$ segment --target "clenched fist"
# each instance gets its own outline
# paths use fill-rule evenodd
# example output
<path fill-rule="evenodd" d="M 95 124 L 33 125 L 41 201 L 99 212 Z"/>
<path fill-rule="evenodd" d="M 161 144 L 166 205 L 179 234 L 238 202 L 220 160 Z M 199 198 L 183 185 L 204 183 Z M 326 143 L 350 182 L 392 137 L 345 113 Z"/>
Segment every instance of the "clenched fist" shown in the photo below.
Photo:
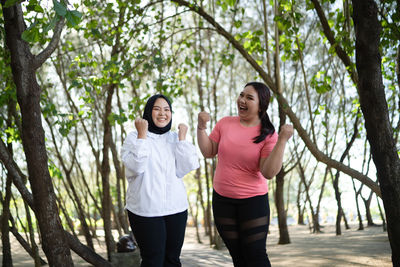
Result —
<path fill-rule="evenodd" d="M 181 122 L 178 126 L 178 136 L 180 141 L 185 140 L 187 131 L 188 130 L 188 126 L 182 123 Z"/>
<path fill-rule="evenodd" d="M 147 135 L 148 125 L 148 121 L 144 119 L 140 118 L 136 118 L 135 121 L 135 126 L 137 130 L 138 134 L 138 139 L 145 139 Z"/>
<path fill-rule="evenodd" d="M 281 139 L 282 137 L 284 141 L 287 141 L 293 134 L 293 126 L 288 124 L 285 124 L 280 127 L 279 138 Z"/>
<path fill-rule="evenodd" d="M 207 128 L 207 123 L 210 119 L 210 117 L 209 113 L 208 113 L 204 111 L 203 111 L 198 114 L 198 128 L 199 130 L 203 130 Z"/>

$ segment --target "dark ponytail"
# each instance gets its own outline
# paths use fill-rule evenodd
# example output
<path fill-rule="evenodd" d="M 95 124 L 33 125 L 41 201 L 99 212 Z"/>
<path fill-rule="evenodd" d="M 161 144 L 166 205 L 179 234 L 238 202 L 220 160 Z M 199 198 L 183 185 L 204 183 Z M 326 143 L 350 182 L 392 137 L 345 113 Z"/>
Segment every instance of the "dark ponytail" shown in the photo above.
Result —
<path fill-rule="evenodd" d="M 261 121 L 261 124 L 260 135 L 253 138 L 253 142 L 255 143 L 259 143 L 263 141 L 269 135 L 273 134 L 275 131 L 275 129 L 268 116 L 267 111 L 269 104 L 271 95 L 270 90 L 266 84 L 258 82 L 250 82 L 245 85 L 245 87 L 250 86 L 252 86 L 256 91 L 258 95 L 259 101 L 259 110 L 260 108 L 259 114 L 258 114 Z"/>
<path fill-rule="evenodd" d="M 255 137 L 253 142 L 255 143 L 259 143 L 263 141 L 269 135 L 274 133 L 275 131 L 275 129 L 269 118 L 268 114 L 265 112 L 263 117 L 261 119 L 261 124 L 260 135 Z"/>

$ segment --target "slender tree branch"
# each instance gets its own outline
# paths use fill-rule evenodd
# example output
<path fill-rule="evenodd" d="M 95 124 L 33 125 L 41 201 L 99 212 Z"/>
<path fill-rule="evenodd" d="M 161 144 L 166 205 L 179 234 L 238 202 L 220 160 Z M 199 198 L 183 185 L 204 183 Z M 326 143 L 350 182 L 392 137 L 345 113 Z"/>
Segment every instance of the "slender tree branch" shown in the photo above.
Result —
<path fill-rule="evenodd" d="M 36 56 L 34 58 L 33 62 L 33 67 L 34 69 L 38 69 L 50 56 L 53 53 L 57 46 L 59 42 L 62 31 L 63 28 L 65 23 L 65 19 L 62 17 L 58 19 L 58 20 L 55 27 L 53 36 L 47 47 L 40 53 Z"/>
<path fill-rule="evenodd" d="M 29 191 L 25 185 L 24 180 L 28 180 L 24 177 L 26 177 L 22 172 L 15 162 L 7 149 L 6 145 L 5 144 L 1 138 L 0 140 L 0 160 L 10 174 L 13 178 L 13 182 L 23 197 L 26 202 L 32 207 L 34 202 L 32 194 Z"/>
<path fill-rule="evenodd" d="M 354 63 L 352 63 L 350 58 L 347 54 L 345 50 L 338 44 L 332 31 L 329 25 L 328 21 L 318 0 L 311 0 L 314 5 L 314 7 L 320 20 L 323 30 L 324 33 L 332 47 L 334 47 L 336 53 L 345 65 L 350 75 L 353 82 L 357 85 L 358 83 L 358 76 L 356 71 L 354 67 Z"/>

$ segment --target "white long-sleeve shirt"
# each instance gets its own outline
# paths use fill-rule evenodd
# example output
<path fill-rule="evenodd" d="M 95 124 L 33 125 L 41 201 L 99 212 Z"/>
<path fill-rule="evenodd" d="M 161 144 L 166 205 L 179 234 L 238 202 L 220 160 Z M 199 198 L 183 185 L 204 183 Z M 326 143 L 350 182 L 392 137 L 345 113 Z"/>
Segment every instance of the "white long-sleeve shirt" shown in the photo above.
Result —
<path fill-rule="evenodd" d="M 125 167 L 125 171 L 128 182 L 128 187 L 126 197 L 126 209 L 137 215 L 148 217 L 163 216 L 182 212 L 188 208 L 187 196 L 185 187 L 181 178 L 191 171 L 199 167 L 199 162 L 195 146 L 187 141 L 179 141 L 177 133 L 169 131 L 161 135 L 148 132 L 146 139 L 137 139 L 137 132 L 131 132 L 127 137 L 124 143 L 121 151 L 122 157 Z"/>

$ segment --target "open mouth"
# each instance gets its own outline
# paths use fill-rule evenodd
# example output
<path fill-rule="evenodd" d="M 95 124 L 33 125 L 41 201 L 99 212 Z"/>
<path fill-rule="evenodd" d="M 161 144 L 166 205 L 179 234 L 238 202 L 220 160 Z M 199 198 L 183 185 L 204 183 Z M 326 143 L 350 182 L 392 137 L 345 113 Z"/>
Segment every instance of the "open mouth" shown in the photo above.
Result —
<path fill-rule="evenodd" d="M 166 118 L 157 118 L 157 120 L 156 118 L 157 122 L 161 123 L 165 123 L 169 120 Z"/>
<path fill-rule="evenodd" d="M 245 111 L 249 109 L 247 107 L 243 105 L 239 105 L 239 110 L 241 111 Z"/>

